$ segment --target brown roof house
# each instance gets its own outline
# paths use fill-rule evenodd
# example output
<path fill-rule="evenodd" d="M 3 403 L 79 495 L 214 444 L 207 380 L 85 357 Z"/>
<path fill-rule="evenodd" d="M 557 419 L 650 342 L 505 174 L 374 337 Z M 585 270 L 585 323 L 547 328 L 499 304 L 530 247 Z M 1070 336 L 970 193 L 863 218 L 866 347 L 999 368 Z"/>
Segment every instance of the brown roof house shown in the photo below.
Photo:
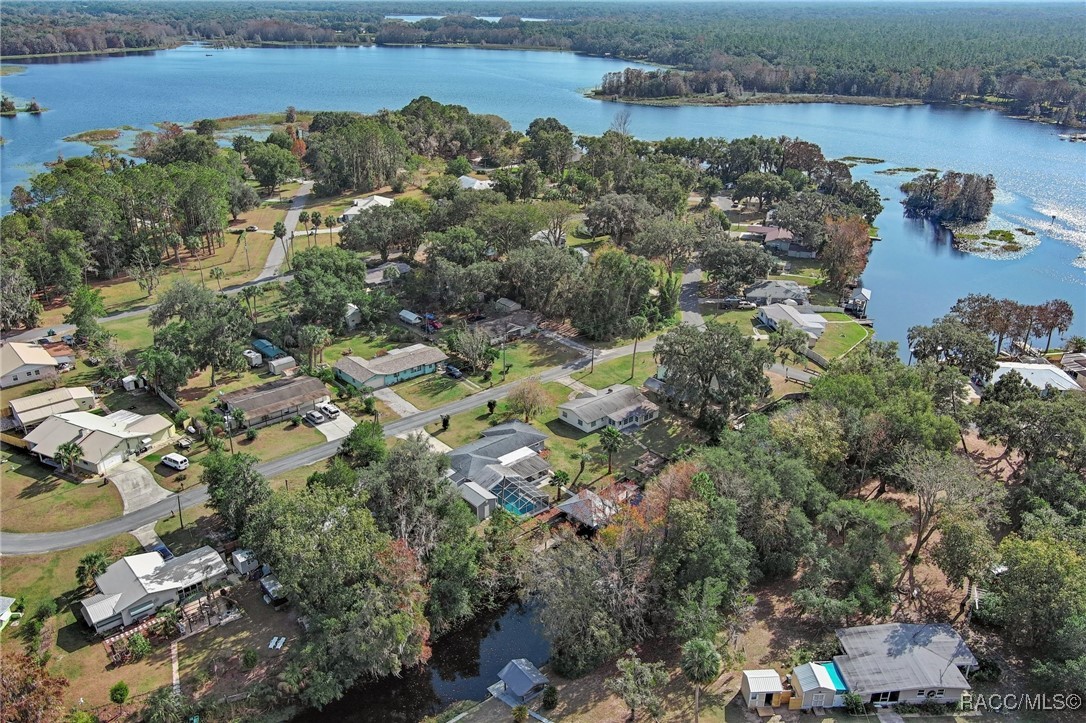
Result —
<path fill-rule="evenodd" d="M 43 421 L 24 438 L 29 451 L 43 461 L 52 463 L 59 448 L 67 442 L 76 442 L 82 451 L 80 459 L 75 462 L 75 467 L 97 474 L 104 474 L 131 457 L 139 455 L 143 449 L 167 440 L 174 423 L 160 414 L 142 415 L 123 410 L 104 417 L 84 410 L 54 414 Z"/>
<path fill-rule="evenodd" d="M 315 405 L 329 400 L 328 389 L 321 380 L 306 375 L 282 379 L 224 394 L 219 400 L 228 413 L 238 408 L 245 414 L 245 426 L 251 428 L 264 426 L 313 409 Z"/>
<path fill-rule="evenodd" d="M 36 344 L 13 342 L 0 342 L 0 388 L 5 388 L 50 378 L 56 375 L 60 363 L 44 348 Z"/>

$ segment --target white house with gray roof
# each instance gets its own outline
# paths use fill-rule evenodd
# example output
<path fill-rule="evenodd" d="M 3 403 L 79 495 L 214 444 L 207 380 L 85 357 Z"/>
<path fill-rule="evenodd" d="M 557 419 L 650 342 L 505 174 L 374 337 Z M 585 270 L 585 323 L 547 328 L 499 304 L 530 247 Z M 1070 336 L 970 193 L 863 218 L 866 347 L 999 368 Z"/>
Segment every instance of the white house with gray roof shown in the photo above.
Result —
<path fill-rule="evenodd" d="M 26 431 L 39 424 L 52 415 L 76 411 L 92 411 L 96 405 L 96 397 L 93 391 L 84 385 L 76 387 L 63 387 L 9 401 L 9 407 L 16 425 Z"/>
<path fill-rule="evenodd" d="M 140 452 L 144 448 L 167 440 L 174 423 L 160 414 L 141 415 L 126 410 L 122 410 L 103 417 L 84 410 L 51 415 L 24 437 L 29 452 L 46 462 L 53 462 L 59 448 L 66 443 L 74 442 L 81 448 L 81 456 L 75 463 L 76 467 L 97 474 L 103 474 Z"/>
<path fill-rule="evenodd" d="M 390 350 L 387 354 L 368 360 L 353 355 L 340 358 L 333 366 L 333 373 L 338 380 L 358 388 L 365 386 L 374 389 L 384 388 L 406 380 L 434 372 L 448 357 L 439 348 L 420 343 L 406 347 Z"/>
<path fill-rule="evenodd" d="M 585 393 L 575 399 L 559 405 L 559 419 L 581 431 L 590 432 L 610 425 L 622 430 L 654 420 L 659 416 L 659 407 L 650 401 L 635 388 L 629 385 L 617 384 L 591 393 Z"/>
<path fill-rule="evenodd" d="M 896 623 L 837 629 L 836 634 L 844 654 L 833 657 L 833 662 L 849 692 L 859 695 L 862 700 L 877 705 L 890 705 L 898 703 L 957 703 L 971 687 L 965 675 L 978 667 L 978 662 L 958 633 L 949 624 L 900 624 Z"/>
<path fill-rule="evenodd" d="M 793 301 L 799 304 L 807 304 L 809 297 L 809 288 L 791 280 L 765 280 L 754 284 L 747 288 L 744 294 L 746 299 L 758 305 L 781 303 L 788 301 Z"/>
<path fill-rule="evenodd" d="M 79 607 L 84 621 L 98 633 L 132 624 L 152 615 L 166 605 L 180 603 L 190 596 L 203 590 L 204 583 L 214 583 L 226 577 L 229 571 L 221 556 L 212 547 L 204 546 L 188 553 L 165 561 L 157 551 L 124 557 L 108 567 L 104 573 L 95 578 L 96 594 L 81 601 Z"/>
<path fill-rule="evenodd" d="M 770 304 L 760 308 L 758 312 L 758 319 L 764 325 L 776 331 L 781 329 L 782 324 L 788 324 L 806 332 L 810 340 L 817 340 L 826 331 L 827 320 L 819 314 L 809 311 L 805 311 L 803 307 L 799 307 L 788 304 Z"/>

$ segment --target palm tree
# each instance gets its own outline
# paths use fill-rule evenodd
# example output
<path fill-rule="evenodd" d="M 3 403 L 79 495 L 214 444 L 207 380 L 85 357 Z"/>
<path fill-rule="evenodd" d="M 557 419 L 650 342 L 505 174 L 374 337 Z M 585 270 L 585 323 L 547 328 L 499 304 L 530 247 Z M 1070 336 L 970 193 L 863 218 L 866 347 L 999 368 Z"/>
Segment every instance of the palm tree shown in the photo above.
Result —
<path fill-rule="evenodd" d="M 608 475 L 612 474 L 613 468 L 613 454 L 621 448 L 625 440 L 621 432 L 616 427 L 608 426 L 601 430 L 599 437 L 599 443 L 602 448 L 608 455 Z"/>
<path fill-rule="evenodd" d="M 210 440 L 214 438 L 214 426 L 221 423 L 222 417 L 209 406 L 205 406 L 201 411 L 200 416 L 200 420 L 205 426 L 206 430 L 204 434 L 204 439 L 205 443 L 210 444 Z"/>
<path fill-rule="evenodd" d="M 561 493 L 564 486 L 568 488 L 570 480 L 568 473 L 562 470 L 556 470 L 552 477 L 557 490 L 556 495 L 556 502 L 560 501 Z"/>
<path fill-rule="evenodd" d="M 60 466 L 67 469 L 74 476 L 76 463 L 82 458 L 84 450 L 76 441 L 68 441 L 58 446 L 54 455 L 54 461 Z"/>
<path fill-rule="evenodd" d="M 183 723 L 188 713 L 188 705 L 184 698 L 174 691 L 172 686 L 165 686 L 153 692 L 147 699 L 143 713 L 145 720 L 149 723 Z"/>
<path fill-rule="evenodd" d="M 244 424 L 245 424 L 246 418 L 245 412 L 240 409 L 236 408 L 230 411 L 230 418 L 232 422 L 232 427 L 231 434 L 235 431 L 240 431 Z M 233 445 L 231 448 L 233 453 Z"/>
<path fill-rule="evenodd" d="M 172 637 L 180 631 L 180 623 L 182 618 L 180 609 L 175 606 L 171 606 L 161 610 L 156 617 L 162 627 L 163 634 L 167 637 Z"/>
<path fill-rule="evenodd" d="M 703 686 L 708 685 L 715 681 L 721 674 L 722 658 L 710 641 L 702 639 L 693 639 L 682 645 L 680 666 L 684 675 L 695 687 L 695 701 L 694 722 L 699 723 L 700 693 Z"/>
<path fill-rule="evenodd" d="M 649 328 L 649 322 L 644 316 L 633 316 L 628 321 L 628 325 L 629 331 L 634 340 L 630 380 L 634 377 L 636 366 L 637 342 L 648 334 Z"/>
<path fill-rule="evenodd" d="M 331 239 L 332 234 L 332 230 L 336 224 L 336 220 L 334 216 L 328 215 L 330 216 L 325 217 L 324 222 L 329 234 L 330 246 L 332 242 Z"/>
<path fill-rule="evenodd" d="M 108 566 L 108 559 L 104 552 L 98 551 L 87 554 L 80 559 L 76 572 L 77 581 L 81 584 L 88 587 L 92 585 L 96 577 L 104 573 Z"/>
<path fill-rule="evenodd" d="M 314 227 L 313 238 L 313 242 L 316 243 L 317 232 L 318 234 L 322 221 L 322 214 L 318 211 L 314 211 L 311 215 L 311 219 Z"/>
<path fill-rule="evenodd" d="M 283 222 L 278 221 L 274 224 L 273 231 L 273 235 L 275 238 L 280 240 L 284 250 L 284 255 L 287 261 L 289 269 L 290 263 L 290 249 L 287 244 L 287 240 L 288 232 Z M 293 240 L 291 234 L 291 243 Z"/>
<path fill-rule="evenodd" d="M 209 273 L 210 276 L 217 281 L 217 283 L 220 294 L 222 293 L 222 289 L 221 280 L 225 277 L 225 273 L 221 267 L 217 266 L 211 269 Z"/>
<path fill-rule="evenodd" d="M 578 450 L 575 457 L 579 462 L 579 469 L 574 481 L 576 483 L 584 473 L 589 458 L 588 443 L 582 440 L 577 443 Z"/>
<path fill-rule="evenodd" d="M 299 215 L 299 221 L 305 226 L 307 237 L 309 233 L 309 227 L 310 215 L 308 211 L 302 211 Z"/>

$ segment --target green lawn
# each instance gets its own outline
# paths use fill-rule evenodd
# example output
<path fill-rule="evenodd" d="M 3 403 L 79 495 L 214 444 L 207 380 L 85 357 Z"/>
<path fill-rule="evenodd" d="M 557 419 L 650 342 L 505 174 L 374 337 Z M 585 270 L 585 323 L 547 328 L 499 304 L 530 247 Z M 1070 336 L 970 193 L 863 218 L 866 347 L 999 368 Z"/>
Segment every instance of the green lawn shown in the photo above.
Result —
<path fill-rule="evenodd" d="M 184 510 L 179 517 L 175 511 L 170 516 L 156 524 L 155 531 L 174 555 L 181 555 L 208 544 L 214 544 L 214 540 L 207 534 L 210 530 L 220 526 L 221 522 L 214 511 L 205 505 L 195 507 Z"/>
<path fill-rule="evenodd" d="M 365 359 L 371 359 L 380 351 L 385 351 L 402 345 L 390 340 L 387 336 L 380 334 L 375 335 L 368 332 L 360 332 L 353 335 L 338 338 L 324 350 L 323 357 L 326 363 L 332 365 L 342 356 L 350 355 L 359 356 Z"/>
<path fill-rule="evenodd" d="M 134 316 L 106 322 L 102 324 L 103 329 L 115 336 L 120 346 L 127 351 L 138 350 L 152 346 L 154 341 L 154 330 L 150 327 L 148 314 L 140 314 Z"/>
<path fill-rule="evenodd" d="M 847 321 L 832 321 L 827 325 L 825 333 L 819 338 L 814 347 L 814 351 L 828 359 L 833 359 L 844 354 L 868 336 L 868 328 L 857 323 L 852 320 Z"/>
<path fill-rule="evenodd" d="M 53 474 L 50 468 L 34 460 L 31 456 L 4 445 L 0 449 L 2 474 L 0 478 L 0 528 L 7 532 L 49 532 L 72 529 L 120 516 L 124 510 L 120 495 L 113 483 L 105 481 L 82 484 L 71 482 Z"/>
<path fill-rule="evenodd" d="M 657 365 L 651 351 L 639 349 L 632 377 L 631 372 L 632 359 L 630 354 L 600 363 L 596 363 L 594 372 L 588 372 L 591 366 L 582 371 L 576 372 L 571 376 L 574 379 L 596 389 L 603 389 L 615 384 L 627 384 L 637 387 L 642 386 L 647 378 L 651 377 L 655 373 Z"/>
<path fill-rule="evenodd" d="M 753 334 L 753 329 L 756 324 L 757 312 L 750 310 L 729 310 L 713 308 L 703 305 L 701 314 L 708 320 L 712 320 L 719 323 L 729 323 L 739 327 L 742 332 L 749 334 Z"/>
<path fill-rule="evenodd" d="M 468 396 L 476 391 L 463 380 L 455 380 L 443 374 L 433 373 L 395 385 L 392 389 L 397 395 L 421 410 L 430 409 Z"/>

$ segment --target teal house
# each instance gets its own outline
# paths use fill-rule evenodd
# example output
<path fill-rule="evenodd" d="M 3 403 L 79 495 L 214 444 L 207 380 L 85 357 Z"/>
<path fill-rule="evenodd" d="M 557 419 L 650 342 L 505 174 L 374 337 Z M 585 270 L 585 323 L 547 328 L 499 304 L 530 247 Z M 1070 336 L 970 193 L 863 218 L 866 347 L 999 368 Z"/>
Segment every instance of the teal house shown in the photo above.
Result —
<path fill-rule="evenodd" d="M 406 347 L 392 350 L 386 354 L 367 360 L 357 356 L 346 356 L 337 361 L 333 366 L 335 378 L 341 382 L 357 388 L 367 387 L 377 389 L 386 387 L 436 371 L 439 364 L 446 360 L 447 356 L 439 348 L 423 344 L 417 344 Z"/>

